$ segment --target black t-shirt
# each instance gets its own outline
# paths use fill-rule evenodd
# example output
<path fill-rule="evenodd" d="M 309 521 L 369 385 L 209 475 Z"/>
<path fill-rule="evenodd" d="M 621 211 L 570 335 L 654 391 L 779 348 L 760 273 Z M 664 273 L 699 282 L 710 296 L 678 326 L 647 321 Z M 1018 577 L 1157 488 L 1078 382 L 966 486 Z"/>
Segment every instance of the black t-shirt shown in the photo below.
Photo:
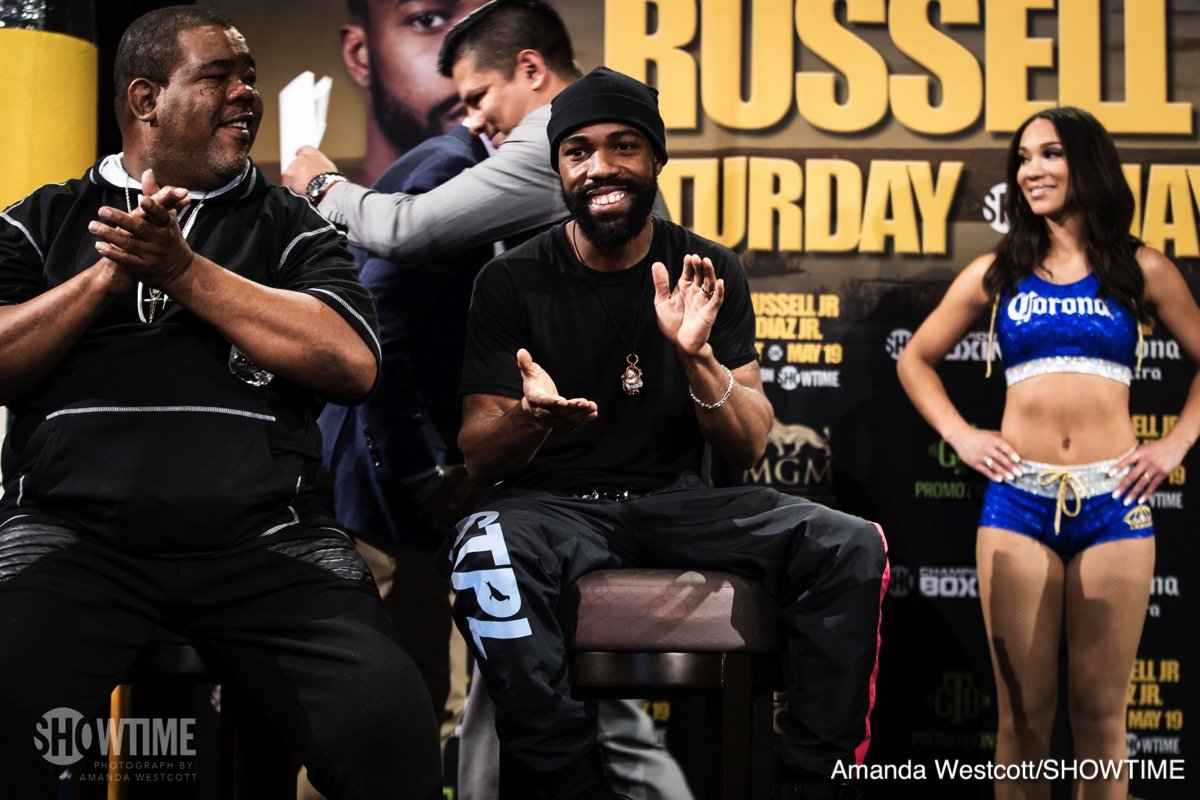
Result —
<path fill-rule="evenodd" d="M 725 297 L 709 340 L 719 362 L 734 370 L 756 358 L 753 315 L 744 269 L 733 251 L 656 217 L 652 244 L 644 261 L 616 274 L 591 270 L 578 262 L 560 225 L 493 260 L 478 276 L 469 318 L 461 393 L 522 397 L 521 377 L 516 364 L 516 351 L 523 346 L 554 381 L 562 397 L 584 397 L 598 403 L 598 419 L 574 431 L 554 430 L 525 469 L 505 479 L 507 484 L 526 488 L 563 489 L 615 487 L 646 491 L 664 486 L 684 470 L 700 468 L 703 444 L 682 366 L 673 346 L 661 335 L 654 312 L 650 265 L 659 260 L 667 266 L 672 287 L 681 275 L 684 255 L 693 253 L 710 258 L 725 284 Z M 630 353 L 636 353 L 645 384 L 637 396 L 625 395 L 620 382 Z"/>

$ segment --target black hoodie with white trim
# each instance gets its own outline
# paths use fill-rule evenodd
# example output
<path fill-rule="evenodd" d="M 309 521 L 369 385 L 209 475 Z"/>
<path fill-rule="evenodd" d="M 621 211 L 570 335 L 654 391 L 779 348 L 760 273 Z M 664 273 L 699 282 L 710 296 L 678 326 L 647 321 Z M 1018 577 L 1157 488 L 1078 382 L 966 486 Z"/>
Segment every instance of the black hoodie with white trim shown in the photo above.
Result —
<path fill-rule="evenodd" d="M 73 523 L 126 551 L 154 555 L 182 555 L 218 551 L 286 528 L 307 517 L 327 515 L 329 503 L 320 463 L 320 434 L 314 420 L 325 401 L 316 392 L 278 377 L 261 386 L 230 366 L 231 344 L 215 329 L 174 302 L 158 308 L 148 323 L 149 293 L 140 286 L 111 301 L 53 370 L 10 407 L 15 417 L 3 448 L 4 497 L 0 500 L 0 530 L 17 516 Z M 191 249 L 225 268 L 264 285 L 309 293 L 340 314 L 380 358 L 374 303 L 357 278 L 357 268 L 343 236 L 304 199 L 282 187 L 271 186 L 253 165 L 229 185 L 207 193 L 195 193 L 179 219 Z M 139 201 L 140 187 L 126 175 L 118 157 L 110 155 L 77 180 L 45 186 L 0 213 L 0 304 L 20 304 L 84 271 L 98 259 L 88 227 L 102 205 L 124 208 Z"/>

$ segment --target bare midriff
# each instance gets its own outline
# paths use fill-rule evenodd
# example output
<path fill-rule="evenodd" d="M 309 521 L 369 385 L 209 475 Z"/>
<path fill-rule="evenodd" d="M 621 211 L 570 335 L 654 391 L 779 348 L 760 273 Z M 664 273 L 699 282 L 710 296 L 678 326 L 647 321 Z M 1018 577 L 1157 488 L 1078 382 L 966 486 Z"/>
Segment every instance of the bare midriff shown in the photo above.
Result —
<path fill-rule="evenodd" d="M 1056 373 L 1029 378 L 1008 388 L 1001 430 L 1003 437 L 1024 459 L 1053 464 L 1085 464 L 1117 457 L 1136 445 L 1129 410 L 1129 388 L 1114 380 L 1093 375 L 1070 373 Z"/>

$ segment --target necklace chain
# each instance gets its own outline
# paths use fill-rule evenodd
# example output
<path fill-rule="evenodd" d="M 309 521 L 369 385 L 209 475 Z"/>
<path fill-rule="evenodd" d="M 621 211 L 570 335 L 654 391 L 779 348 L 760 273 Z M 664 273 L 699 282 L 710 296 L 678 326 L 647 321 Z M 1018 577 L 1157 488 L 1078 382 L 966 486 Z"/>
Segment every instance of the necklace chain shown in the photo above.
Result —
<path fill-rule="evenodd" d="M 621 342 L 627 350 L 626 365 L 621 373 L 621 387 L 625 394 L 632 396 L 638 395 L 644 385 L 644 373 L 639 364 L 639 358 L 636 352 L 642 334 L 643 312 L 645 308 L 646 281 L 643 279 L 643 297 L 639 299 L 634 324 L 633 339 L 630 341 L 605 303 L 594 281 L 585 274 L 585 278 L 604 314 L 615 330 Z M 584 259 L 576 238 L 578 222 L 571 227 L 570 244 L 579 263 L 587 270 L 591 269 Z"/>
<path fill-rule="evenodd" d="M 170 297 L 160 289 L 153 287 L 146 287 L 144 283 L 139 281 L 136 300 L 140 317 L 144 305 L 143 294 L 148 291 L 148 301 L 149 309 L 145 317 L 146 324 L 153 324 L 157 311 L 160 307 L 165 311 L 166 305 L 170 302 Z M 118 160 L 121 170 L 126 179 L 123 186 L 127 212 L 133 214 L 133 206 L 129 184 L 130 175 L 126 171 L 122 155 L 118 155 Z"/>

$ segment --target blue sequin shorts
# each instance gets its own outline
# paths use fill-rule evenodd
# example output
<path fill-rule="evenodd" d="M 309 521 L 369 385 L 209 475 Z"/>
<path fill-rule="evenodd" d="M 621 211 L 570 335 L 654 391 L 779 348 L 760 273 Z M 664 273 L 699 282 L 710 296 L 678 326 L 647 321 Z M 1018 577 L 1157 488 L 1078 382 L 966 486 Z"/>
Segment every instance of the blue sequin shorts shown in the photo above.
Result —
<path fill-rule="evenodd" d="M 1123 473 L 1112 476 L 1107 475 L 1119 458 L 1090 464 L 1064 466 L 1025 461 L 1020 465 L 1024 473 L 1015 480 L 1008 479 L 1003 483 L 989 482 L 984 497 L 979 527 L 994 527 L 1030 536 L 1056 551 L 1065 563 L 1087 547 L 1119 539 L 1152 537 L 1154 533 L 1151 509 L 1145 504 L 1124 505 L 1124 498 L 1114 499 L 1111 495 Z"/>

